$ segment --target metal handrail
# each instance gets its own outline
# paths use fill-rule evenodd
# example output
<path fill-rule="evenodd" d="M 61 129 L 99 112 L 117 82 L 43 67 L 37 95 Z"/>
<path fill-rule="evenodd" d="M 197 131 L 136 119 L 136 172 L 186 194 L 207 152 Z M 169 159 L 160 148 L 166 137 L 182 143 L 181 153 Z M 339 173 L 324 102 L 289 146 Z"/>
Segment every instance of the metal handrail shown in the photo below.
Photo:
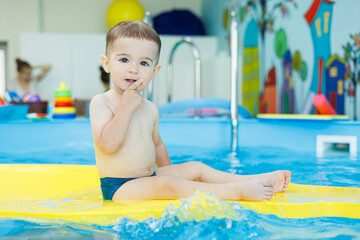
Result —
<path fill-rule="evenodd" d="M 196 99 L 200 99 L 201 95 L 201 63 L 200 52 L 198 48 L 194 43 L 190 37 L 185 37 L 185 38 L 177 42 L 172 49 L 169 58 L 167 69 L 167 102 L 171 102 L 172 101 L 173 89 L 173 63 L 174 55 L 178 47 L 183 44 L 187 44 L 191 47 L 193 55 L 195 59 L 195 97 Z M 195 105 L 195 117 L 200 117 L 200 111 Z"/>
<path fill-rule="evenodd" d="M 236 151 L 238 144 L 238 133 L 237 129 L 238 121 L 238 28 L 237 15 L 236 10 L 231 10 L 231 24 L 230 28 L 231 36 L 231 105 L 230 109 L 231 113 L 231 142 L 232 152 Z"/>

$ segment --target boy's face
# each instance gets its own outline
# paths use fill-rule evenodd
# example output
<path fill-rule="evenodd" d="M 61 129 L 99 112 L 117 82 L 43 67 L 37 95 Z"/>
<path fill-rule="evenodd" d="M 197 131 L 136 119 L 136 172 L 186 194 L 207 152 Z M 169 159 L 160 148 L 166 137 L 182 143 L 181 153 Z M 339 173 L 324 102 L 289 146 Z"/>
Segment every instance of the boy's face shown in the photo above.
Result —
<path fill-rule="evenodd" d="M 101 56 L 101 61 L 106 72 L 110 73 L 111 80 L 112 80 L 117 91 L 118 91 L 122 94 L 128 87 L 138 80 L 143 79 L 143 83 L 136 89 L 140 91 L 143 90 L 156 75 L 160 69 L 160 65 L 157 65 L 157 60 L 158 46 L 154 41 L 129 38 L 119 38 L 109 46 L 106 56 Z"/>

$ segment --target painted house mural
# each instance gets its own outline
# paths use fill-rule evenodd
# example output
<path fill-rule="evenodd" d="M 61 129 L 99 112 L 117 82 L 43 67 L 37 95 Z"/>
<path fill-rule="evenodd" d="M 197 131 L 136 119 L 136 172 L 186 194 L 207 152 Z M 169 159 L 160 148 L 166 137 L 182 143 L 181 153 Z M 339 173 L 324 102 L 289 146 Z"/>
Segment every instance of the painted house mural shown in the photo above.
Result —
<path fill-rule="evenodd" d="M 360 119 L 360 94 L 356 93 L 360 91 L 360 30 L 358 22 L 358 10 L 360 6 L 360 1 L 312 0 L 249 0 L 235 1 L 201 0 L 207 7 L 204 12 L 218 10 L 223 18 L 214 19 L 214 15 L 208 14 L 208 22 L 218 21 L 218 32 L 223 32 L 224 28 L 221 24 L 224 18 L 228 20 L 228 13 L 224 14 L 224 2 L 227 2 L 227 10 L 236 9 L 238 13 L 239 38 L 240 46 L 239 52 L 243 59 L 243 66 L 239 70 L 242 76 L 239 80 L 242 88 L 240 93 L 243 105 L 255 116 L 257 112 L 265 113 L 275 111 L 270 107 L 272 100 L 277 106 L 277 113 L 286 113 L 315 114 L 312 98 L 318 93 L 324 94 L 338 114 L 346 114 L 352 119 Z M 271 94 L 272 90 L 276 91 L 276 98 Z M 275 72 L 275 78 L 270 77 Z M 275 55 L 273 51 L 272 45 L 275 49 Z M 290 55 L 285 58 L 285 53 Z M 272 83 L 276 82 L 276 88 Z"/>
<path fill-rule="evenodd" d="M 283 62 L 284 80 L 283 85 L 281 90 L 281 94 L 280 109 L 281 113 L 289 114 L 293 114 L 295 109 L 294 106 L 295 102 L 294 97 L 294 88 L 292 72 L 292 59 L 290 51 L 288 50 L 285 54 L 283 58 Z"/>
<path fill-rule="evenodd" d="M 275 67 L 272 67 L 269 71 L 266 78 L 264 90 L 260 98 L 260 113 L 277 113 L 277 100 L 276 79 L 276 71 Z"/>
<path fill-rule="evenodd" d="M 326 93 L 325 84 L 321 84 L 321 89 L 319 89 L 319 83 L 318 81 L 319 77 L 318 66 L 320 57 L 326 63 L 330 56 L 330 37 L 332 10 L 333 6 L 333 2 L 329 0 L 314 0 L 312 4 L 306 13 L 305 18 L 310 28 L 314 49 L 314 64 L 313 71 L 310 88 L 310 92 L 315 93 Z M 325 76 L 324 71 L 321 76 Z M 325 70 L 325 66 L 321 68 Z"/>
<path fill-rule="evenodd" d="M 345 61 L 336 55 L 332 55 L 326 64 L 326 96 L 332 106 L 338 114 L 344 114 L 344 90 L 345 68 Z"/>

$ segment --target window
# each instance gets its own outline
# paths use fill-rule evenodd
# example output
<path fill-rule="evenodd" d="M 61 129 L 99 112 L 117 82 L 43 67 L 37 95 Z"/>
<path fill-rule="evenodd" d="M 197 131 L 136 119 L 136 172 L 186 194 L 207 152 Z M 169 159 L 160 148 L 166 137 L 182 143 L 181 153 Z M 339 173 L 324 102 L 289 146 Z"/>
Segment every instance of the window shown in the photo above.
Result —
<path fill-rule="evenodd" d="M 338 76 L 338 70 L 336 66 L 335 67 L 331 67 L 330 70 L 330 77 L 334 78 Z"/>
<path fill-rule="evenodd" d="M 342 79 L 339 79 L 337 83 L 337 94 L 340 96 L 344 94 L 344 90 L 343 81 Z"/>
<path fill-rule="evenodd" d="M 324 19 L 323 29 L 321 29 L 321 18 L 319 17 L 315 20 L 315 24 L 317 35 L 317 37 L 321 37 L 322 35 L 322 33 L 327 34 L 329 33 L 329 29 L 330 13 L 331 12 L 328 11 L 324 12 L 323 21 Z"/>
<path fill-rule="evenodd" d="M 321 29 L 321 19 L 319 18 L 318 17 L 315 21 L 316 30 L 317 34 L 317 37 L 321 37 L 322 34 Z"/>
<path fill-rule="evenodd" d="M 329 31 L 329 26 L 330 12 L 328 11 L 326 12 L 324 12 L 324 32 L 326 35 Z"/>

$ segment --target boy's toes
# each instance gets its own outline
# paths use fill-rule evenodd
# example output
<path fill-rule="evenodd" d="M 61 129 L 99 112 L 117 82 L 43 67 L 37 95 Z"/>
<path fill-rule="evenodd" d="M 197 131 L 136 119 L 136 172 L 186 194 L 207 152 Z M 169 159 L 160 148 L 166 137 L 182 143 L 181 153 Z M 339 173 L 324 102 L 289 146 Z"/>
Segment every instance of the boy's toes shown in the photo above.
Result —
<path fill-rule="evenodd" d="M 290 178 L 291 176 L 291 171 L 285 170 L 283 170 L 283 174 L 285 178 Z"/>
<path fill-rule="evenodd" d="M 266 191 L 265 196 L 270 197 L 272 197 L 274 194 L 272 191 L 271 192 L 267 192 Z"/>
<path fill-rule="evenodd" d="M 267 180 L 260 183 L 262 183 L 264 187 L 273 187 L 274 185 L 274 181 L 270 179 Z"/>
<path fill-rule="evenodd" d="M 268 200 L 272 199 L 272 198 L 274 194 L 272 192 L 270 193 L 266 193 L 263 198 L 266 200 Z"/>

